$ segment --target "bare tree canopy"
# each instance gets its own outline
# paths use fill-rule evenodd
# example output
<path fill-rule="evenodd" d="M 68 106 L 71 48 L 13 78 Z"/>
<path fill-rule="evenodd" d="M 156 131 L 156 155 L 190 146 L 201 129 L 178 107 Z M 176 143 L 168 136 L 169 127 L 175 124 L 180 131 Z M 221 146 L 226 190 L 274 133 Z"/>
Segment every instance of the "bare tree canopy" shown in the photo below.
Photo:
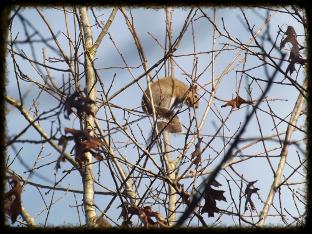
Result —
<path fill-rule="evenodd" d="M 279 225 L 284 227 L 304 225 L 306 216 L 306 151 L 307 81 L 305 77 L 307 60 L 306 36 L 307 24 L 304 10 L 294 6 L 285 7 L 229 8 L 120 8 L 82 7 L 29 8 L 17 7 L 10 13 L 7 44 L 7 78 L 5 99 L 6 131 L 5 189 L 4 202 L 7 226 L 83 226 L 104 228 L 115 227 L 149 227 L 168 228 L 178 226 L 190 227 L 249 226 Z"/>

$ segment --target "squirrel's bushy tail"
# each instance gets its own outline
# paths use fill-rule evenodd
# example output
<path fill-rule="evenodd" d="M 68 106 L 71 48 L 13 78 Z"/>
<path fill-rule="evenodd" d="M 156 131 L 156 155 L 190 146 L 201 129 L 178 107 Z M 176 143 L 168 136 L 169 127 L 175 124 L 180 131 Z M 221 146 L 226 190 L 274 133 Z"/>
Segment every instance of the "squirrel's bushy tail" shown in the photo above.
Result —
<path fill-rule="evenodd" d="M 172 119 L 162 118 L 158 120 L 157 119 L 157 124 L 158 132 L 167 131 L 170 133 L 178 133 L 182 132 L 182 126 L 178 117 L 179 116 L 174 116 Z M 152 148 L 156 141 L 156 131 L 155 126 L 152 130 L 147 141 L 147 146 L 150 145 L 151 145 L 151 149 Z"/>

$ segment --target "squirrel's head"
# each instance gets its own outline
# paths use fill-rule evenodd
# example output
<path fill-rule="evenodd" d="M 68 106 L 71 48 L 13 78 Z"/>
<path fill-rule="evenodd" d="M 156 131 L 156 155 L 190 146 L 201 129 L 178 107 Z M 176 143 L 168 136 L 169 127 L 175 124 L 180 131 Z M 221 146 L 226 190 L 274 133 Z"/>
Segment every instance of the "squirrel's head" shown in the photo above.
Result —
<path fill-rule="evenodd" d="M 199 106 L 199 95 L 197 93 L 197 85 L 193 85 L 191 89 L 186 98 L 186 103 L 189 107 L 198 108 Z"/>

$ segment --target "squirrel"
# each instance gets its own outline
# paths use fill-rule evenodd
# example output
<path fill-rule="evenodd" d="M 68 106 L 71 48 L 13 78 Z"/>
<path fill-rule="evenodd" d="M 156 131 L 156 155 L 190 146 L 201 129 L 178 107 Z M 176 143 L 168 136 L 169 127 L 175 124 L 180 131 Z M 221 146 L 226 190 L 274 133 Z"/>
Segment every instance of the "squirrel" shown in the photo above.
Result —
<path fill-rule="evenodd" d="M 182 129 L 180 121 L 177 115 L 175 115 L 174 110 L 179 106 L 185 103 L 188 106 L 194 108 L 198 108 L 199 104 L 199 96 L 196 91 L 197 91 L 197 85 L 194 85 L 191 87 L 183 82 L 172 77 L 166 77 L 153 82 L 152 81 L 151 88 L 152 96 L 155 110 L 156 118 L 159 120 L 157 124 L 159 130 L 162 130 L 165 126 L 165 130 L 171 133 L 177 133 L 182 132 Z M 150 96 L 151 97 L 148 87 L 144 93 L 142 99 L 142 108 L 144 112 L 150 115 L 153 115 L 152 105 Z"/>

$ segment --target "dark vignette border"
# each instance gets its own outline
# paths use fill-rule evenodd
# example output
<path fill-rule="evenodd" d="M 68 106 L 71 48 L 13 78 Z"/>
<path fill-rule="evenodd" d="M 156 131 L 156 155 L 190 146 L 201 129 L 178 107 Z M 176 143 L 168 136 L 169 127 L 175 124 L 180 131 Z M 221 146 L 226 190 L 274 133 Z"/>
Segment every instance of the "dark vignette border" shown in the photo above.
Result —
<path fill-rule="evenodd" d="M 13 228 L 5 225 L 5 216 L 3 208 L 4 182 L 5 169 L 4 166 L 6 153 L 4 148 L 6 128 L 5 113 L 5 104 L 4 100 L 6 79 L 6 65 L 5 61 L 6 55 L 6 43 L 9 17 L 11 9 L 17 6 L 23 6 L 27 7 L 36 6 L 41 6 L 64 5 L 64 1 L 38 0 L 29 0 L 25 1 L 17 0 L 4 0 L 0 9 L 0 62 L 0 130 L 0 146 L 1 150 L 0 161 L 0 214 L 0 230 L 5 233 L 14 232 L 23 232 L 27 233 L 40 232 L 56 232 L 60 231 L 75 232 L 84 232 L 88 231 L 116 233 L 117 232 L 123 232 L 142 233 L 147 231 L 145 229 L 121 229 L 115 228 L 104 230 L 97 229 L 77 228 L 60 227 L 54 228 L 38 228 L 34 229 L 26 228 Z M 178 7 L 191 6 L 221 6 L 225 7 L 236 6 L 247 6 L 251 7 L 259 5 L 295 5 L 305 9 L 308 22 L 307 32 L 308 60 L 306 76 L 311 77 L 311 64 L 312 59 L 311 54 L 311 32 L 312 4 L 302 0 L 270 0 L 272 1 L 264 0 L 251 1 L 245 0 L 228 1 L 226 0 L 200 0 L 195 2 L 188 0 L 174 0 L 170 1 L 160 0 L 156 1 L 120 0 L 108 0 L 102 1 L 96 0 L 90 1 L 76 0 L 78 1 L 66 0 L 65 5 L 82 4 L 106 6 L 109 7 L 117 4 L 126 5 L 133 7 L 153 7 L 155 8 L 167 6 L 174 6 Z M 305 225 L 299 228 L 294 227 L 290 228 L 279 228 L 275 227 L 269 228 L 184 228 L 177 228 L 169 230 L 153 229 L 148 230 L 148 232 L 156 233 L 175 231 L 181 233 L 233 233 L 237 232 L 242 233 L 275 233 L 279 232 L 292 233 L 301 233 L 305 231 L 309 231 L 312 227 L 311 222 L 311 182 L 312 178 L 311 163 L 311 148 L 307 147 L 306 151 L 306 155 L 308 163 L 307 176 L 307 215 Z M 307 119 L 308 133 L 307 146 L 311 146 L 312 144 L 312 136 L 311 131 L 312 123 L 312 119 L 311 115 L 312 111 L 310 101 L 312 97 L 312 91 L 308 93 L 308 114 Z M 308 80 L 308 90 L 312 89 L 312 78 Z"/>

